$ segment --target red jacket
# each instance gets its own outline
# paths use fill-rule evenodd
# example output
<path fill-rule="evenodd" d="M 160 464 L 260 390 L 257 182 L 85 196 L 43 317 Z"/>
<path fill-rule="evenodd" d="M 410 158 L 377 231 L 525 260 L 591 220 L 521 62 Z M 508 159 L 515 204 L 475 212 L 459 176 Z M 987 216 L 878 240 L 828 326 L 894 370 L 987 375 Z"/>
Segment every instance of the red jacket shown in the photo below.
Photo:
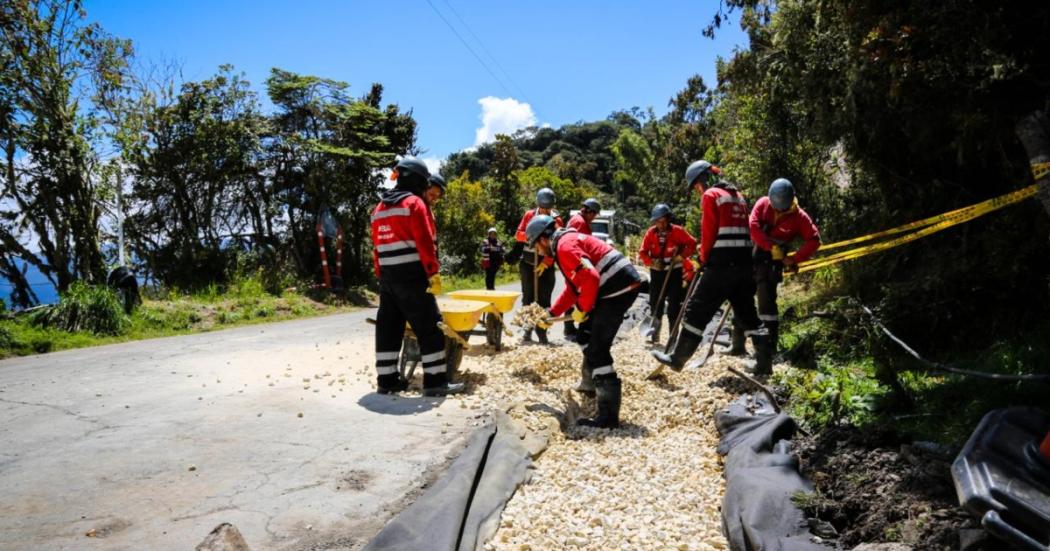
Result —
<path fill-rule="evenodd" d="M 757 247 L 766 251 L 770 251 L 773 245 L 784 245 L 799 237 L 805 242 L 792 256 L 796 262 L 801 262 L 810 258 L 819 248 L 821 244 L 819 230 L 805 211 L 796 205 L 790 210 L 784 213 L 778 213 L 772 206 L 768 197 L 762 197 L 756 203 L 750 215 L 749 221 L 751 238 Z"/>
<path fill-rule="evenodd" d="M 646 266 L 653 266 L 654 261 L 662 259 L 654 268 L 661 271 L 672 262 L 673 257 L 680 256 L 685 260 L 694 254 L 697 242 L 682 226 L 671 224 L 668 230 L 662 234 L 665 241 L 662 246 L 660 242 L 661 234 L 655 225 L 650 227 L 644 237 L 639 253 L 639 257 Z M 681 261 L 674 266 L 681 266 Z"/>
<path fill-rule="evenodd" d="M 399 280 L 427 278 L 439 272 L 435 240 L 435 232 L 426 203 L 419 197 L 403 190 L 394 189 L 384 193 L 381 201 L 374 210 L 371 219 L 371 232 L 375 273 L 380 278 L 390 278 Z"/>
<path fill-rule="evenodd" d="M 552 315 L 560 316 L 574 306 L 583 312 L 590 312 L 599 298 L 615 296 L 624 292 L 639 282 L 639 277 L 628 259 L 601 239 L 570 229 L 556 233 L 552 241 L 552 247 L 555 251 L 556 261 L 566 281 L 565 287 L 550 309 Z"/>
<path fill-rule="evenodd" d="M 525 212 L 519 224 L 516 234 L 516 241 L 522 243 L 527 243 L 525 231 L 529 222 L 538 212 L 538 207 Z M 526 244 L 523 249 L 523 254 L 521 259 L 528 264 L 533 264 L 533 257 L 536 252 L 534 248 L 530 247 Z M 554 217 L 556 228 L 563 228 L 562 220 L 552 211 L 550 215 Z M 554 262 L 553 258 L 547 257 L 540 255 L 542 261 L 549 266 Z"/>
<path fill-rule="evenodd" d="M 580 233 L 588 235 L 592 235 L 592 230 L 590 225 L 580 213 L 577 213 L 570 218 L 567 227 L 574 229 Z"/>
<path fill-rule="evenodd" d="M 702 263 L 711 265 L 746 264 L 751 263 L 751 247 L 747 200 L 736 189 L 733 185 L 726 182 L 720 182 L 706 190 L 702 197 L 702 221 L 700 255 Z"/>

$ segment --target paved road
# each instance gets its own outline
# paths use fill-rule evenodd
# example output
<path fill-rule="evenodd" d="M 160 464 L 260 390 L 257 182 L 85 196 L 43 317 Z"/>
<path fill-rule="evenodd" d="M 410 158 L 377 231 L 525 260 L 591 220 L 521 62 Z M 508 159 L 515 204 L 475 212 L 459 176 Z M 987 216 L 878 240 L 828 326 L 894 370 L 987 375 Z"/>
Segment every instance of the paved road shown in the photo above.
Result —
<path fill-rule="evenodd" d="M 479 412 L 461 407 L 457 399 L 392 398 L 373 394 L 372 328 L 363 321 L 375 310 L 0 361 L 0 549 L 190 549 L 221 521 L 235 524 L 253 549 L 355 548 L 368 539 L 425 484 L 456 453 Z"/>

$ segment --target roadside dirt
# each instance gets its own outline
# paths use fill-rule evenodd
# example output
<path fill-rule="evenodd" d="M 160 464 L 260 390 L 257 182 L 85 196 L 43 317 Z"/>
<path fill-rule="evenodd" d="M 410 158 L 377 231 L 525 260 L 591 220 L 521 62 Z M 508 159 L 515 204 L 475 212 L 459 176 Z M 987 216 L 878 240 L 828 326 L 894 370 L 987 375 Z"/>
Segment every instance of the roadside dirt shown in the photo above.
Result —
<path fill-rule="evenodd" d="M 977 520 L 959 507 L 949 469 L 950 458 L 926 452 L 915 446 L 902 443 L 896 435 L 886 430 L 862 430 L 852 427 L 832 427 L 811 436 L 800 438 L 796 443 L 803 474 L 814 482 L 817 494 L 796 500 L 808 516 L 827 521 L 838 531 L 838 547 L 848 550 L 861 543 L 880 542 L 900 542 L 918 550 L 966 549 L 970 551 L 1001 549 L 1002 544 L 985 536 Z"/>

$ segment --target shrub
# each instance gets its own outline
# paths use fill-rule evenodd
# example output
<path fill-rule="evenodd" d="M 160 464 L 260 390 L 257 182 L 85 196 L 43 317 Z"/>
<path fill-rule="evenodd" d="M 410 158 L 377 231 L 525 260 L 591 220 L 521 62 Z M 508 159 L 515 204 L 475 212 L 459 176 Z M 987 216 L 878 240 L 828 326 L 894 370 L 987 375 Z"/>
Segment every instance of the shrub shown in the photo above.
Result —
<path fill-rule="evenodd" d="M 88 285 L 82 282 L 74 282 L 60 298 L 58 304 L 39 310 L 31 315 L 30 321 L 33 325 L 57 329 L 69 332 L 86 331 L 99 335 L 117 335 L 122 333 L 129 321 L 119 298 L 113 290 L 105 286 Z"/>

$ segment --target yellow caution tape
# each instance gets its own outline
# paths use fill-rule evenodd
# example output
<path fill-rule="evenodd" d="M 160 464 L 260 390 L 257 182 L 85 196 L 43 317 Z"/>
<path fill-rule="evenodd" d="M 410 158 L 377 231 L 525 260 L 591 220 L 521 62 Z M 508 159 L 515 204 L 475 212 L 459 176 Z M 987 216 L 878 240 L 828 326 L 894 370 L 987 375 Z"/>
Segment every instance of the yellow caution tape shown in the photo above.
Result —
<path fill-rule="evenodd" d="M 958 209 L 893 228 L 855 238 L 822 245 L 820 249 L 823 252 L 843 247 L 894 235 L 908 231 L 933 225 L 951 219 L 968 215 L 971 211 L 984 209 L 989 205 L 1002 198 L 1000 197 Z M 1035 181 L 1050 173 L 1050 162 L 1040 163 L 1030 165 Z M 985 210 L 982 214 L 990 211 Z M 1008 193 L 1005 197 L 1012 195 Z"/>
<path fill-rule="evenodd" d="M 917 231 L 889 240 L 845 251 L 800 263 L 798 273 L 802 273 L 826 267 L 885 250 L 919 239 L 1019 202 L 1035 195 L 1038 185 L 1034 185 L 967 207 L 875 234 L 849 241 L 855 243 L 869 240 L 873 238 L 900 233 L 908 229 L 921 228 Z M 1050 163 L 1046 171 L 1050 174 Z M 822 251 L 829 247 L 823 246 Z"/>
<path fill-rule="evenodd" d="M 1033 175 L 1035 180 L 1038 180 L 1050 174 L 1050 162 L 1046 162 L 1042 163 L 1032 164 L 1032 169 Z"/>

